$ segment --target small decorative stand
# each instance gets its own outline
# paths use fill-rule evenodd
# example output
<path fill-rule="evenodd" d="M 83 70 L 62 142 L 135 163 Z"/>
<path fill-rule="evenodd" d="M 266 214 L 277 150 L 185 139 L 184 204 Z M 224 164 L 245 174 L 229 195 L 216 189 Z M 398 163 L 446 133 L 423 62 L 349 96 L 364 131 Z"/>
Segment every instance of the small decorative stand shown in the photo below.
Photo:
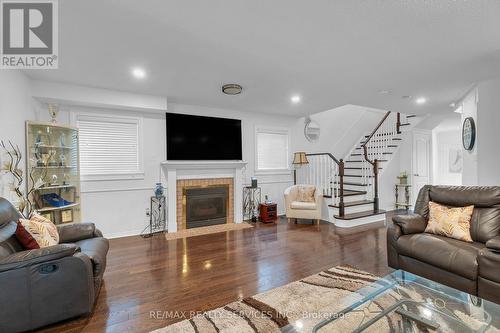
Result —
<path fill-rule="evenodd" d="M 259 213 L 259 206 L 261 202 L 261 187 L 254 187 L 248 186 L 243 188 L 243 220 L 246 221 L 250 220 L 253 222 L 257 222 L 257 218 Z"/>
<path fill-rule="evenodd" d="M 263 203 L 261 204 L 260 205 L 260 221 L 264 223 L 272 223 L 276 221 L 277 219 L 277 204 L 275 203 Z"/>
<path fill-rule="evenodd" d="M 411 206 L 410 201 L 410 191 L 411 185 L 409 184 L 397 184 L 396 183 L 395 188 L 396 209 L 400 208 L 404 208 L 405 210 L 409 210 Z M 400 189 L 404 188 L 404 198 L 400 198 Z"/>
<path fill-rule="evenodd" d="M 141 235 L 143 238 L 147 238 L 151 237 L 156 233 L 166 232 L 166 200 L 165 196 L 152 196 L 150 199 L 150 222 L 148 227 L 146 227 Z M 149 228 L 149 234 L 147 232 Z"/>

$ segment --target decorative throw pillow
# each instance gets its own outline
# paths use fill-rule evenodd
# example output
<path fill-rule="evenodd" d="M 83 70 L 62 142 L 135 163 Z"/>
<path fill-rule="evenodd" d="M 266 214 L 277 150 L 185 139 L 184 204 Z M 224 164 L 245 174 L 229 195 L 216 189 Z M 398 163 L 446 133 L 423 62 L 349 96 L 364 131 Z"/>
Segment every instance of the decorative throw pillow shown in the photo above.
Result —
<path fill-rule="evenodd" d="M 299 186 L 298 189 L 297 201 L 304 202 L 315 202 L 315 192 L 316 190 L 314 186 Z"/>
<path fill-rule="evenodd" d="M 33 214 L 29 220 L 25 219 L 19 219 L 16 231 L 16 237 L 25 248 L 30 249 L 37 249 L 59 244 L 59 235 L 55 224 L 49 220 L 37 214 Z"/>
<path fill-rule="evenodd" d="M 470 234 L 470 224 L 474 207 L 473 205 L 464 207 L 458 207 L 450 208 L 433 202 L 429 202 L 429 220 L 425 232 L 444 236 L 468 242 L 472 242 L 473 241 Z"/>

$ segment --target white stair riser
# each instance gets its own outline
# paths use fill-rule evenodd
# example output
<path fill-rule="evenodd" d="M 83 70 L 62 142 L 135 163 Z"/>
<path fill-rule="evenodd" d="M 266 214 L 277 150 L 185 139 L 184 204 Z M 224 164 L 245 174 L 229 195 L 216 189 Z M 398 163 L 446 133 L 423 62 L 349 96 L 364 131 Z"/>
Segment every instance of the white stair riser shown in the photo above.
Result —
<path fill-rule="evenodd" d="M 333 223 L 338 227 L 344 228 L 348 228 L 377 222 L 384 221 L 386 220 L 386 216 L 384 212 L 383 214 L 381 214 L 365 217 L 352 220 L 343 220 L 334 218 Z"/>
<path fill-rule="evenodd" d="M 357 213 L 360 212 L 367 211 L 371 209 L 373 209 L 373 204 L 363 204 L 365 205 L 360 205 L 348 207 L 345 207 L 345 214 Z M 330 207 L 329 208 L 329 212 L 332 216 L 335 215 L 339 215 L 339 211 L 338 208 Z"/>

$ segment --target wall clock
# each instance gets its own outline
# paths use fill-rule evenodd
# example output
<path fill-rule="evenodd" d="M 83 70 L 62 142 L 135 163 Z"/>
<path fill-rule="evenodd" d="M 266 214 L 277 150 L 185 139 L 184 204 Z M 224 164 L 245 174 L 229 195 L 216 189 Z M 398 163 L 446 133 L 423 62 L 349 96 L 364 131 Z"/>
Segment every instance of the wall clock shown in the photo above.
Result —
<path fill-rule="evenodd" d="M 467 150 L 472 150 L 474 146 L 476 134 L 476 129 L 474 120 L 472 117 L 468 117 L 464 120 L 462 130 L 462 139 L 463 147 Z"/>

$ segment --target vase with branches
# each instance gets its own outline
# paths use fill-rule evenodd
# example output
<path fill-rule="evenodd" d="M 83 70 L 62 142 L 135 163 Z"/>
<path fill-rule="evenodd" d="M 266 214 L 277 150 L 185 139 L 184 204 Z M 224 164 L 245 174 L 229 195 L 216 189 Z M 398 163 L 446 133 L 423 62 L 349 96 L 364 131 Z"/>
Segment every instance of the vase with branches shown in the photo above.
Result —
<path fill-rule="evenodd" d="M 22 161 L 22 154 L 18 145 L 15 145 L 9 140 L 7 145 L 2 139 L 0 144 L 8 158 L 2 167 L 2 171 L 13 176 L 13 181 L 11 189 L 18 198 L 19 202 L 18 207 L 19 212 L 27 219 L 31 216 L 35 209 L 32 199 L 33 194 L 39 185 L 34 179 L 35 168 L 31 168 L 27 173 L 29 180 L 28 184 L 30 184 L 26 195 L 23 192 L 22 187 L 24 183 L 23 171 L 20 166 Z"/>

